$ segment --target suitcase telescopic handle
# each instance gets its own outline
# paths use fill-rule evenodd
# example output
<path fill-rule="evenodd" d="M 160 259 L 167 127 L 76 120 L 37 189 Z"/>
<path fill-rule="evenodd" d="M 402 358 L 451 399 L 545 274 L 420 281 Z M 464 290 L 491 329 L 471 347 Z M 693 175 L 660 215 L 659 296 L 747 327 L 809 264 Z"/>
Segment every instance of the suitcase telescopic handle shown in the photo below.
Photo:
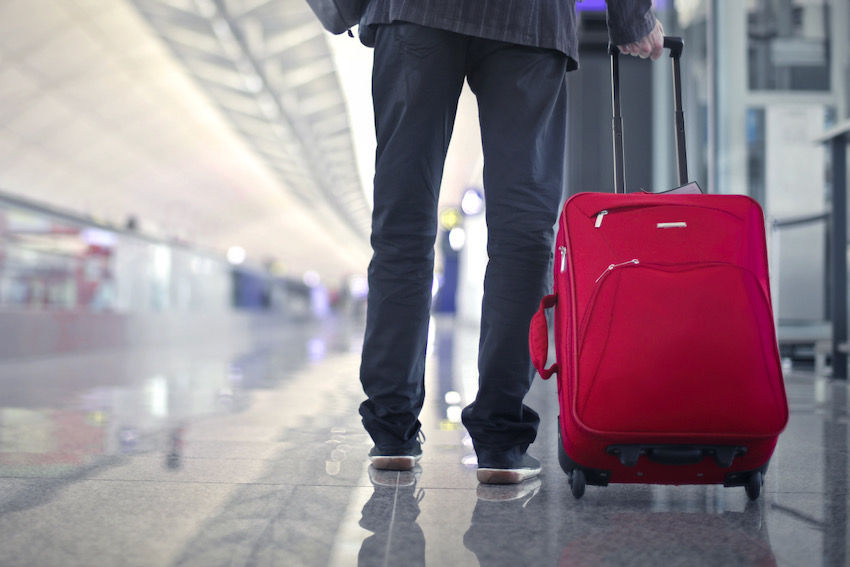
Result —
<path fill-rule="evenodd" d="M 674 109 L 676 152 L 679 184 L 684 185 L 688 183 L 687 163 L 680 67 L 680 61 L 684 46 L 683 38 L 664 36 L 664 48 L 669 49 L 672 62 L 674 101 Z M 623 134 L 623 123 L 620 104 L 619 48 L 611 44 L 608 51 L 611 56 L 612 100 L 613 119 L 612 124 L 613 136 L 614 170 L 615 193 L 625 193 Z"/>

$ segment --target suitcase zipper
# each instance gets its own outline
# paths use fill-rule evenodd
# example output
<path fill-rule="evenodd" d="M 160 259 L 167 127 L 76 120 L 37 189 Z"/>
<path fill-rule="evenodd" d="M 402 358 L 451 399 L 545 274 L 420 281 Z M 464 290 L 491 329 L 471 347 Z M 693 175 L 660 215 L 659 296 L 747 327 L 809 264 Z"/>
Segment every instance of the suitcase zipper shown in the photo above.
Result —
<path fill-rule="evenodd" d="M 589 215 L 591 219 L 595 217 L 594 227 L 597 229 L 601 228 L 602 223 L 605 216 L 614 213 L 626 212 L 638 209 L 644 209 L 662 207 L 690 207 L 697 208 L 719 212 L 726 214 L 742 221 L 742 217 L 735 213 L 718 207 L 710 206 L 675 203 L 669 203 L 657 202 L 655 203 L 626 204 L 601 210 L 596 213 Z"/>
<path fill-rule="evenodd" d="M 595 228 L 598 228 L 597 229 L 601 227 L 604 216 L 608 214 L 608 210 L 602 210 L 596 215 Z"/>
<path fill-rule="evenodd" d="M 579 327 L 579 340 L 581 341 L 585 335 L 597 296 L 601 288 L 600 282 L 606 278 L 611 272 L 620 267 L 632 265 L 639 265 L 640 261 L 637 258 L 616 264 L 609 264 L 596 280 L 593 291 L 590 298 L 587 302 L 588 309 L 585 312 Z"/>
<path fill-rule="evenodd" d="M 564 272 L 566 268 L 567 252 L 567 250 L 565 246 L 560 246 L 559 251 L 561 255 L 560 268 L 560 272 Z"/>
<path fill-rule="evenodd" d="M 628 265 L 637 265 L 640 263 L 638 259 L 632 259 L 632 260 L 615 264 L 610 264 L 600 275 L 596 280 L 596 283 L 599 283 L 600 280 L 610 272 L 616 268 Z"/>
<path fill-rule="evenodd" d="M 609 214 L 624 212 L 637 209 L 653 208 L 665 205 L 661 203 L 647 203 L 645 204 L 625 204 L 598 211 L 597 213 L 590 215 L 591 219 L 595 217 L 595 222 L 594 227 L 597 228 L 601 227 L 604 217 Z"/>

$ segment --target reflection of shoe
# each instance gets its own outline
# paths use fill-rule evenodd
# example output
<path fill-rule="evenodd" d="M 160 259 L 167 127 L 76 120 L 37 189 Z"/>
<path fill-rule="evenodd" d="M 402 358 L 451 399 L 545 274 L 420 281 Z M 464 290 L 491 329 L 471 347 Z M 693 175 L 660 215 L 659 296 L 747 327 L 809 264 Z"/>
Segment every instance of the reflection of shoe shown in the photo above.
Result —
<path fill-rule="evenodd" d="M 527 499 L 529 501 L 536 496 L 542 484 L 539 478 L 535 478 L 526 482 L 515 484 L 479 484 L 477 491 L 477 496 L 479 500 L 490 502 L 507 502 Z"/>
<path fill-rule="evenodd" d="M 369 478 L 373 485 L 387 487 L 409 487 L 415 485 L 421 473 L 421 468 L 417 466 L 413 469 L 408 471 L 390 470 L 383 470 L 370 466 L 368 469 Z"/>
<path fill-rule="evenodd" d="M 422 450 L 420 444 L 417 442 L 412 449 L 405 452 L 391 451 L 383 451 L 376 446 L 371 449 L 369 453 L 369 457 L 374 468 L 381 470 L 404 471 L 411 471 L 422 456 Z"/>
<path fill-rule="evenodd" d="M 540 462 L 536 459 L 526 454 L 525 453 L 519 463 L 507 467 L 488 467 L 479 461 L 479 466 L 477 472 L 477 478 L 481 483 L 490 484 L 517 484 L 529 479 L 533 478 L 539 475 L 541 468 Z"/>

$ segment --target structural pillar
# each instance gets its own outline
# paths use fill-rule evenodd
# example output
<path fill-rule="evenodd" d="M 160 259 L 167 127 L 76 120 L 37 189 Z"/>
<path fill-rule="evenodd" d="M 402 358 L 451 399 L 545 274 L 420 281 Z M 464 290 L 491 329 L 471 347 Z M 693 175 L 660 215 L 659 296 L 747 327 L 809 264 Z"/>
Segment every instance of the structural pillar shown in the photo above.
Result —
<path fill-rule="evenodd" d="M 850 141 L 850 121 L 846 121 L 819 138 L 819 142 L 828 144 L 832 165 L 832 211 L 830 227 L 830 249 L 832 356 L 833 378 L 846 380 L 848 375 L 848 303 L 847 268 L 847 146 Z"/>

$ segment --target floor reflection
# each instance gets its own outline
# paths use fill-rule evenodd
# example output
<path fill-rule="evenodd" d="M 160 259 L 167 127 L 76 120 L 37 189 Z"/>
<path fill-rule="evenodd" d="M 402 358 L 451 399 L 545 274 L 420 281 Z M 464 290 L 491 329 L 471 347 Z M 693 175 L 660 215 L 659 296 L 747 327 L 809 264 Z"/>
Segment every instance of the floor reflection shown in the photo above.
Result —
<path fill-rule="evenodd" d="M 108 445 L 105 426 L 107 419 L 103 412 L 78 411 L 55 409 L 4 408 L 0 410 L 0 468 L 31 468 L 40 467 L 54 471 L 86 465 L 92 457 L 103 454 Z"/>
<path fill-rule="evenodd" d="M 237 337 L 213 351 L 202 342 L 179 349 L 125 350 L 0 363 L 0 399 L 5 407 L 0 407 L 0 476 L 57 476 L 105 457 L 155 452 L 164 455 L 165 468 L 179 469 L 183 432 L 193 421 L 206 416 L 243 412 L 251 406 L 252 391 L 274 389 L 300 369 L 336 353 L 359 349 L 361 331 L 357 321 L 332 317 L 322 321 L 264 323 L 259 337 Z"/>
<path fill-rule="evenodd" d="M 476 389 L 477 332 L 448 318 L 437 318 L 431 345 L 422 422 L 428 439 L 421 464 L 413 473 L 375 471 L 368 466 L 369 440 L 356 413 L 362 394 L 357 377 L 362 326 L 332 321 L 262 332 L 233 342 L 171 351 L 110 353 L 0 365 L 0 551 L 22 565 L 158 564 L 169 565 L 504 565 L 847 565 L 848 452 L 850 448 L 847 385 L 791 371 L 786 380 L 792 415 L 772 460 L 763 497 L 751 504 L 740 487 L 626 485 L 589 488 L 583 500 L 575 501 L 557 461 L 557 396 L 555 382 L 536 380 L 526 402 L 541 413 L 542 423 L 531 453 L 544 463 L 541 478 L 516 486 L 483 486 L 476 481 L 464 430 L 454 419 Z"/>
<path fill-rule="evenodd" d="M 185 430 L 187 428 L 183 425 L 178 425 L 172 429 L 169 435 L 169 441 L 167 449 L 165 462 L 168 469 L 178 469 L 181 467 L 183 455 Z"/>
<path fill-rule="evenodd" d="M 755 503 L 740 512 L 701 513 L 687 512 L 650 512 L 640 506 L 635 509 L 614 505 L 585 507 L 582 503 L 565 502 L 530 484 L 510 491 L 483 493 L 479 486 L 478 499 L 463 544 L 476 555 L 481 566 L 505 566 L 536 562 L 568 566 L 599 565 L 673 565 L 698 563 L 708 565 L 777 565 L 770 543 L 763 509 Z"/>
<path fill-rule="evenodd" d="M 420 512 L 419 505 L 426 493 L 421 489 L 417 489 L 417 482 L 422 470 L 418 466 L 412 471 L 381 471 L 369 466 L 369 477 L 374 487 L 374 492 L 362 509 L 359 525 L 372 533 L 362 543 L 358 557 L 358 567 L 365 567 L 395 565 L 425 566 L 425 536 L 417 522 Z"/>
<path fill-rule="evenodd" d="M 850 439 L 848 439 L 848 391 L 846 383 L 831 383 L 829 399 L 827 401 L 823 427 L 824 443 L 824 488 L 827 496 L 824 500 L 824 548 L 829 551 L 829 558 L 837 563 L 847 565 L 848 511 L 848 451 L 850 449 Z"/>
<path fill-rule="evenodd" d="M 478 499 L 473 512 L 469 527 L 464 536 L 463 542 L 467 549 L 474 553 L 482 567 L 493 566 L 522 565 L 529 561 L 547 559 L 549 546 L 547 540 L 552 534 L 545 517 L 540 515 L 540 510 L 533 506 L 530 512 L 529 506 L 540 491 L 541 479 L 534 479 L 518 485 L 495 486 L 479 485 L 477 492 Z M 544 564 L 552 564 L 546 560 Z"/>
<path fill-rule="evenodd" d="M 756 504 L 741 513 L 728 512 L 717 515 L 707 514 L 627 512 L 607 515 L 604 528 L 597 525 L 590 533 L 579 530 L 564 548 L 560 560 L 560 565 L 618 565 L 631 564 L 664 565 L 682 564 L 682 558 L 687 557 L 707 565 L 749 565 L 768 566 L 777 564 L 771 548 L 767 530 L 761 511 Z"/>

